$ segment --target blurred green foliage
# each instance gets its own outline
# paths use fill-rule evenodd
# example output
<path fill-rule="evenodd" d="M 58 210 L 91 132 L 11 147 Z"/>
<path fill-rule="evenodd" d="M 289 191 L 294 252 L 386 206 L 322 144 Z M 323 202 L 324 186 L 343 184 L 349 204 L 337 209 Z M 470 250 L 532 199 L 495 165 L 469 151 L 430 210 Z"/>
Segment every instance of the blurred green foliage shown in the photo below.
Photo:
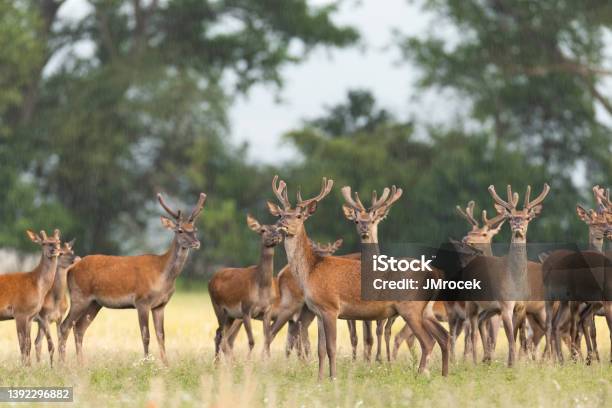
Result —
<path fill-rule="evenodd" d="M 0 245 L 30 250 L 22 230 L 60 227 L 66 236 L 77 236 L 79 253 L 139 253 L 170 239 L 167 233 L 152 237 L 160 210 L 154 199 L 156 191 L 165 192 L 172 204 L 187 210 L 203 190 L 209 197 L 200 222 L 202 249 L 194 254 L 185 275 L 198 276 L 221 264 L 242 265 L 257 261 L 258 237 L 245 226 L 246 212 L 251 212 L 263 223 L 274 222 L 266 209 L 272 176 L 277 173 L 288 182 L 292 200 L 299 185 L 306 195 L 316 193 L 323 175 L 335 179 L 335 188 L 307 225 L 312 238 L 323 241 L 345 238 L 345 252 L 357 249 L 355 228 L 342 216 L 340 187 L 350 185 L 364 197 L 393 183 L 405 191 L 380 228 L 381 243 L 395 241 L 437 243 L 450 237 L 462 237 L 468 225 L 453 210 L 473 199 L 479 208 L 494 211 L 486 187 L 494 183 L 500 192 L 508 182 L 522 195 L 527 184 L 531 184 L 536 195 L 546 181 L 553 187 L 541 216 L 530 229 L 529 240 L 576 240 L 586 236 L 586 228 L 574 214 L 577 201 L 591 206 L 590 184 L 612 185 L 611 129 L 600 117 L 612 114 L 612 105 L 601 89 L 601 81 L 612 73 L 605 70 L 604 33 L 612 24 L 611 5 L 597 1 L 524 1 L 428 0 L 420 3 L 443 29 L 412 36 L 397 33 L 396 40 L 406 62 L 419 67 L 418 85 L 422 91 L 451 90 L 468 109 L 467 115 L 449 123 L 426 123 L 394 117 L 366 90 L 350 90 L 346 100 L 328 108 L 320 117 L 310 118 L 285 135 L 286 142 L 298 148 L 298 159 L 269 167 L 247 160 L 247 146 L 234 146 L 229 141 L 228 107 L 256 83 L 282 87 L 282 67 L 302 61 L 314 47 L 347 47 L 359 41 L 357 29 L 332 22 L 336 6 L 313 7 L 304 0 L 173 0 L 165 1 L 89 0 L 87 12 L 81 19 L 60 18 L 57 12 L 64 2 L 55 0 L 0 2 L 0 220 Z"/>

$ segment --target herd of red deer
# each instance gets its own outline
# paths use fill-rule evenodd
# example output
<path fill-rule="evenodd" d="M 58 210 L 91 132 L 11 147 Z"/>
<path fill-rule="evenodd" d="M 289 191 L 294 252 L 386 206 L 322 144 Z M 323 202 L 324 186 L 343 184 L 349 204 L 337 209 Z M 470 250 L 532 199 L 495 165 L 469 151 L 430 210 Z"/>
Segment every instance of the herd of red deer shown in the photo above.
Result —
<path fill-rule="evenodd" d="M 280 219 L 274 224 L 264 225 L 248 214 L 247 226 L 262 237 L 259 264 L 245 268 L 224 268 L 215 273 L 209 283 L 209 292 L 218 323 L 215 339 L 215 359 L 222 352 L 230 356 L 236 336 L 243 325 L 247 334 L 250 352 L 254 346 L 251 319 L 263 320 L 264 354 L 270 354 L 270 344 L 284 325 L 288 324 L 286 347 L 287 357 L 294 349 L 301 358 L 308 358 L 310 351 L 308 327 L 317 318 L 319 377 L 323 379 L 325 358 L 329 359 L 330 377 L 336 377 L 336 326 L 338 318 L 347 320 L 354 360 L 357 354 L 356 320 L 363 321 L 364 359 L 371 359 L 373 344 L 372 321 L 376 321 L 377 350 L 375 359 L 381 361 L 383 332 L 387 360 L 394 359 L 401 344 L 405 342 L 411 347 L 416 337 L 421 349 L 419 372 L 425 371 L 435 343 L 441 347 L 443 376 L 448 374 L 449 360 L 454 359 L 456 338 L 463 332 L 465 336 L 464 356 L 470 355 L 477 362 L 477 344 L 480 337 L 486 362 L 492 358 L 500 322 L 509 341 L 508 366 L 514 365 L 516 337 L 520 338 L 520 352 L 536 357 L 536 346 L 545 337 L 544 357 L 563 360 L 562 344 L 566 344 L 573 358 L 581 357 L 581 341 L 584 336 L 587 349 L 586 361 L 599 360 L 594 321 L 595 314 L 605 316 L 612 337 L 612 301 L 583 302 L 579 301 L 436 301 L 437 291 L 414 290 L 411 298 L 400 301 L 369 301 L 361 299 L 361 253 L 333 256 L 342 244 L 342 240 L 324 246 L 308 239 L 304 222 L 314 214 L 320 201 L 332 191 L 333 181 L 323 178 L 320 194 L 304 200 L 298 190 L 295 206 L 289 201 L 286 183 L 275 176 L 272 183 L 273 191 L 280 204 L 267 202 L 269 212 Z M 149 354 L 149 312 L 152 316 L 162 362 L 167 363 L 164 328 L 164 309 L 175 290 L 175 282 L 185 264 L 190 250 L 200 248 L 195 221 L 205 205 L 206 195 L 202 193 L 190 216 L 171 209 L 158 193 L 158 201 L 170 217 L 161 217 L 162 225 L 175 233 L 169 248 L 163 255 L 120 256 L 90 255 L 81 259 L 74 254 L 74 241 L 62 243 L 58 229 L 51 235 L 27 231 L 29 238 L 43 248 L 40 262 L 31 272 L 0 275 L 0 320 L 15 320 L 23 365 L 30 365 L 30 326 L 34 319 L 39 325 L 35 342 L 36 358 L 40 361 L 42 341 L 46 338 L 52 365 L 55 350 L 49 323 L 57 323 L 59 358 L 64 362 L 67 337 L 73 328 L 78 361 L 82 361 L 82 342 L 86 330 L 102 307 L 117 309 L 133 308 L 137 310 L 145 356 Z M 539 196 L 531 201 L 528 186 L 522 210 L 517 208 L 519 197 L 508 185 L 506 201 L 488 187 L 498 215 L 490 220 L 483 210 L 481 224 L 474 215 L 474 201 L 469 202 L 465 209 L 457 206 L 458 213 L 470 223 L 471 229 L 460 242 L 453 242 L 464 257 L 466 271 L 484 266 L 504 288 L 521 282 L 532 291 L 542 290 L 544 276 L 565 271 L 579 264 L 612 266 L 611 255 L 603 252 L 604 240 L 612 238 L 612 205 L 609 192 L 598 186 L 593 188 L 597 209 L 587 210 L 577 205 L 577 214 L 588 226 L 590 248 L 585 251 L 558 250 L 541 256 L 541 262 L 528 261 L 526 248 L 528 224 L 542 212 L 542 204 L 550 189 L 546 183 Z M 346 218 L 355 224 L 361 242 L 378 251 L 378 226 L 402 194 L 402 188 L 385 188 L 380 198 L 374 191 L 369 209 L 348 186 L 341 189 L 345 202 L 342 209 Z M 494 256 L 490 245 L 507 219 L 511 229 L 511 244 L 506 256 Z M 273 263 L 275 247 L 283 242 L 289 263 L 275 276 Z M 400 315 L 406 323 L 395 337 L 392 352 L 390 345 L 392 324 Z M 432 278 L 443 277 L 445 272 L 435 268 L 427 275 Z M 442 325 L 440 321 L 448 321 L 449 331 Z"/>

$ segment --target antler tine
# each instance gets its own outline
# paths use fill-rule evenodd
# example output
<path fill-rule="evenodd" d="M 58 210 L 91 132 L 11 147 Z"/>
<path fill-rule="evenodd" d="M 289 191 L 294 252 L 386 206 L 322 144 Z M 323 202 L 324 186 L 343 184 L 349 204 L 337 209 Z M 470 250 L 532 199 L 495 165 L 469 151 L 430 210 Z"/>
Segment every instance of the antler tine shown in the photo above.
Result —
<path fill-rule="evenodd" d="M 471 210 L 470 212 L 469 209 L 471 204 L 473 209 L 473 207 L 474 201 L 470 201 L 467 206 L 465 211 L 458 205 L 457 204 L 456 209 L 459 215 L 466 219 L 469 223 L 475 227 L 478 227 L 478 222 L 473 218 Z"/>
<path fill-rule="evenodd" d="M 330 248 L 334 251 L 332 253 L 336 252 L 342 245 L 343 243 L 343 239 L 341 238 L 337 240 L 332 244 L 332 248 Z"/>
<path fill-rule="evenodd" d="M 170 209 L 168 205 L 164 201 L 161 193 L 157 193 L 157 197 L 160 204 L 164 209 L 167 213 L 177 220 L 180 218 L 180 212 L 177 213 Z"/>
<path fill-rule="evenodd" d="M 349 186 L 346 186 L 342 187 L 341 192 L 347 204 L 352 207 L 356 210 L 361 212 L 365 212 L 366 211 L 363 205 L 359 199 L 358 195 L 356 192 L 355 196 L 357 200 L 354 200 L 352 197 L 351 187 Z"/>
<path fill-rule="evenodd" d="M 188 219 L 191 222 L 195 220 L 197 216 L 201 213 L 202 210 L 207 197 L 205 193 L 201 192 L 197 203 Z M 180 210 L 179 212 L 179 218 L 180 216 Z"/>
<path fill-rule="evenodd" d="M 497 194 L 493 185 L 489 185 L 488 190 L 494 201 L 508 210 L 512 211 L 513 207 L 510 203 L 509 203 L 500 198 L 498 194 Z M 510 195 L 511 193 L 511 189 L 509 185 L 508 186 L 508 191 Z"/>
<path fill-rule="evenodd" d="M 526 205 L 525 208 L 532 208 L 540 204 L 546 197 L 550 190 L 550 186 L 546 183 L 544 183 L 543 190 L 537 198 Z"/>
<path fill-rule="evenodd" d="M 48 238 L 46 232 L 43 230 L 41 230 L 40 233 L 40 235 L 43 240 L 47 240 Z"/>
<path fill-rule="evenodd" d="M 603 190 L 605 189 L 597 185 L 593 187 L 593 191 L 595 198 L 597 206 L 597 211 L 600 212 L 608 211 L 612 210 L 610 200 L 610 189 Z"/>
<path fill-rule="evenodd" d="M 528 208 L 529 204 L 530 195 L 531 191 L 531 187 L 529 184 L 527 187 L 525 196 L 524 201 L 524 208 Z"/>
<path fill-rule="evenodd" d="M 277 198 L 281 203 L 285 209 L 289 209 L 291 207 L 290 203 L 288 199 L 286 188 L 286 183 L 282 180 L 279 181 L 277 187 L 277 182 L 280 176 L 275 175 L 272 182 L 272 189 Z"/>
<path fill-rule="evenodd" d="M 492 228 L 501 222 L 505 220 L 505 215 L 503 214 L 499 214 L 493 218 L 492 219 L 488 219 L 486 210 L 482 210 L 482 218 L 483 222 L 488 228 Z"/>
<path fill-rule="evenodd" d="M 390 191 L 389 188 L 385 187 L 382 194 L 380 198 L 378 198 L 375 190 L 373 191 L 372 196 L 372 200 L 371 204 L 369 212 L 370 211 L 372 211 L 386 205 L 386 203 L 389 198 Z"/>
<path fill-rule="evenodd" d="M 315 197 L 310 199 L 304 200 L 298 199 L 298 203 L 296 205 L 303 207 L 309 204 L 314 201 L 319 201 L 329 194 L 333 186 L 333 180 L 329 179 L 329 180 L 324 176 L 322 180 L 322 185 L 320 193 Z"/>

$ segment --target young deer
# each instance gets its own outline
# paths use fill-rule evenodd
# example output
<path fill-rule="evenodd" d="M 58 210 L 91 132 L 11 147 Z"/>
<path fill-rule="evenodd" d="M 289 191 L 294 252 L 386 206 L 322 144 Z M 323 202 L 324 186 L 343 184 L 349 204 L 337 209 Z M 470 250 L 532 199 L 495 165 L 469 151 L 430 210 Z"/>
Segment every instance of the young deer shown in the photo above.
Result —
<path fill-rule="evenodd" d="M 370 208 L 366 209 L 362 203 L 357 192 L 354 193 L 354 200 L 351 193 L 351 187 L 346 186 L 341 189 L 345 202 L 343 206 L 343 213 L 348 220 L 354 222 L 362 244 L 371 246 L 372 254 L 380 254 L 378 242 L 378 225 L 388 214 L 391 207 L 402 195 L 402 189 L 397 189 L 394 185 L 390 191 L 389 188 L 385 188 L 381 197 L 378 199 L 376 191 L 372 191 L 372 202 Z M 381 340 L 384 328 L 385 341 L 387 356 L 387 360 L 391 361 L 390 343 L 391 329 L 396 317 L 393 317 L 386 320 L 378 320 L 376 329 L 377 341 L 376 361 L 381 361 L 382 347 Z M 370 359 L 371 351 L 372 347 L 371 322 L 365 320 L 363 324 L 364 346 L 364 356 L 366 360 Z M 354 355 L 357 344 L 357 337 L 354 323 L 349 325 Z"/>
<path fill-rule="evenodd" d="M 73 249 L 75 240 L 63 243 L 58 261 L 57 269 L 52 287 L 45 297 L 43 304 L 39 312 L 35 318 L 38 324 L 38 332 L 35 341 L 36 360 L 40 363 L 43 337 L 46 337 L 51 365 L 53 365 L 54 345 L 50 329 L 50 323 L 56 323 L 58 336 L 59 337 L 61 321 L 65 314 L 68 308 L 67 277 L 67 273 L 70 267 L 81 259 L 75 255 Z"/>
<path fill-rule="evenodd" d="M 190 249 L 200 248 L 195 222 L 203 208 L 206 198 L 205 193 L 200 193 L 198 202 L 190 215 L 185 219 L 181 211 L 175 212 L 166 205 L 160 193 L 157 197 L 160 204 L 173 219 L 161 216 L 161 223 L 167 229 L 173 231 L 174 237 L 166 253 L 159 255 L 119 256 L 91 255 L 84 258 L 68 272 L 68 285 L 71 301 L 70 311 L 60 326 L 59 352 L 61 361 L 65 361 L 65 350 L 68 334 L 73 325 L 78 360 L 82 362 L 82 342 L 86 330 L 102 307 L 114 309 L 137 309 L 138 317 L 145 357 L 149 355 L 149 312 L 152 316 L 162 362 L 167 365 L 167 360 L 165 348 L 164 309 L 175 291 L 175 282 L 186 262 Z"/>
<path fill-rule="evenodd" d="M 251 318 L 261 318 L 263 322 L 264 335 L 267 339 L 270 326 L 266 312 L 270 306 L 275 294 L 273 274 L 274 270 L 273 260 L 275 248 L 282 240 L 282 235 L 276 225 L 261 225 L 252 215 L 247 215 L 247 224 L 250 229 L 261 236 L 260 258 L 258 264 L 245 268 L 225 268 L 216 272 L 209 282 L 208 288 L 212 303 L 218 322 L 218 326 L 215 337 L 215 358 L 217 358 L 220 351 L 228 352 L 227 338 L 237 332 L 240 327 L 239 323 L 230 331 L 235 320 L 240 319 L 245 328 L 249 344 L 249 354 L 255 345 L 251 325 Z"/>
<path fill-rule="evenodd" d="M 427 301 L 362 301 L 360 286 L 361 264 L 360 260 L 331 256 L 322 258 L 316 255 L 308 244 L 304 221 L 316 211 L 318 202 L 328 195 L 333 185 L 333 181 L 324 178 L 321 191 L 316 197 L 304 200 L 298 190 L 296 206 L 292 208 L 287 195 L 286 184 L 281 180 L 277 186 L 278 175 L 273 178 L 273 190 L 283 208 L 273 203 L 267 202 L 271 214 L 280 217 L 279 223 L 285 239 L 284 243 L 291 271 L 295 275 L 304 291 L 305 302 L 308 308 L 316 314 L 318 322 L 318 334 L 319 378 L 323 378 L 325 354 L 329 357 L 330 377 L 336 378 L 336 329 L 337 319 L 370 320 L 381 320 L 400 315 L 408 322 L 415 333 L 423 351 L 418 372 L 423 372 L 426 368 L 429 357 L 436 340 L 442 349 L 442 375 L 448 375 L 448 332 L 436 321 L 423 316 L 429 301 L 437 294 L 432 291 L 419 296 L 431 299 Z M 440 276 L 437 271 L 430 274 L 432 279 Z"/>
<path fill-rule="evenodd" d="M 5 274 L 0 276 L 0 320 L 15 320 L 16 324 L 22 364 L 30 366 L 31 338 L 30 333 L 32 320 L 39 312 L 43 304 L 45 297 L 53 285 L 58 263 L 58 258 L 60 254 L 60 232 L 56 229 L 52 237 L 48 237 L 43 230 L 39 235 L 28 229 L 27 234 L 30 240 L 42 247 L 42 253 L 39 264 L 30 272 Z"/>

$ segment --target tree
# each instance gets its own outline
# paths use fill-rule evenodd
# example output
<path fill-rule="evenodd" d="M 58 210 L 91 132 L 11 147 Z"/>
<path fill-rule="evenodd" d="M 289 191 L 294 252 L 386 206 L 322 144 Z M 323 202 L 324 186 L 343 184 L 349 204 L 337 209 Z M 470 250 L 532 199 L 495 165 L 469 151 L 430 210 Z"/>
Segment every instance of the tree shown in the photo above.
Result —
<path fill-rule="evenodd" d="M 212 219 L 225 219 L 228 213 L 239 214 L 255 201 L 252 196 L 238 198 L 243 191 L 254 192 L 239 178 L 229 179 L 225 174 L 257 174 L 256 167 L 245 162 L 244 152 L 229 145 L 226 112 L 234 97 L 247 92 L 255 82 L 282 86 L 281 68 L 301 61 L 317 46 L 340 47 L 351 45 L 359 37 L 353 28 L 334 24 L 331 20 L 336 5 L 314 8 L 304 0 L 226 0 L 222 1 L 180 0 L 161 1 L 89 0 L 87 14 L 77 21 L 60 18 L 63 0 L 23 1 L 21 11 L 37 23 L 24 23 L 35 48 L 41 50 L 39 58 L 9 66 L 9 75 L 22 75 L 24 80 L 15 87 L 14 103 L 1 113 L 0 125 L 6 123 L 13 135 L 23 142 L 22 147 L 8 146 L 7 155 L 23 160 L 23 166 L 1 163 L 2 171 L 12 171 L 11 182 L 20 178 L 31 180 L 38 196 L 45 200 L 54 199 L 74 223 L 69 224 L 57 217 L 48 219 L 78 236 L 81 252 L 118 252 L 128 236 L 142 250 L 140 238 L 148 222 L 156 191 L 165 191 L 189 205 L 200 191 L 213 192 L 206 209 Z M 15 221 L 20 210 L 16 205 L 7 205 L 3 220 Z M 241 237 L 234 235 L 224 237 L 236 248 Z M 78 47 L 85 44 L 90 47 L 91 53 L 81 53 Z M 227 259 L 229 252 L 223 252 L 215 260 Z"/>

